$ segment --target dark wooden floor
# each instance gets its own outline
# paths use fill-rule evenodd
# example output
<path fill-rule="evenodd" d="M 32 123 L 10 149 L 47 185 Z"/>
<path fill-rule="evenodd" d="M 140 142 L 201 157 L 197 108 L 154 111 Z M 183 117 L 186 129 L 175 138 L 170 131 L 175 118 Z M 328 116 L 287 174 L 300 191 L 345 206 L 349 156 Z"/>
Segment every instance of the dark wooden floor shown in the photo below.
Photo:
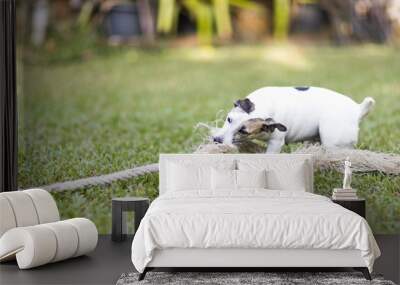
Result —
<path fill-rule="evenodd" d="M 130 254 L 131 238 L 124 242 L 118 243 L 112 242 L 110 236 L 100 236 L 98 245 L 96 250 L 87 256 L 80 257 L 28 270 L 19 270 L 15 262 L 4 263 L 0 265 L 0 285 L 19 284 L 115 284 L 121 274 L 125 272 L 130 272 L 135 271 L 130 259 Z M 400 280 L 400 235 L 377 235 L 376 239 L 382 251 L 382 256 L 376 261 L 375 265 L 374 272 L 383 274 L 385 278 L 393 281 L 398 284 Z"/>
<path fill-rule="evenodd" d="M 11 262 L 0 264 L 0 285 L 19 284 L 89 284 L 115 284 L 121 274 L 125 272 L 133 272 L 134 268 L 130 259 L 131 243 L 131 239 L 120 243 L 111 242 L 111 236 L 99 236 L 99 241 L 96 250 L 87 256 L 83 256 L 27 270 L 18 270 L 16 262 Z"/>

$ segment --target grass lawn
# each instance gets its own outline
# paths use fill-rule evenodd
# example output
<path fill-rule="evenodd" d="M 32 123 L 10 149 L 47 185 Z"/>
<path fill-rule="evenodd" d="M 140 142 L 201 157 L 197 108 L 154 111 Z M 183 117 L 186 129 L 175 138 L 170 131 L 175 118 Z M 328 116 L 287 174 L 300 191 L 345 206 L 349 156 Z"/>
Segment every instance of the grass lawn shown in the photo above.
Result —
<path fill-rule="evenodd" d="M 25 64 L 23 73 L 24 77 L 23 94 L 20 98 L 20 118 L 19 187 L 25 188 L 107 173 L 147 163 L 156 162 L 160 152 L 190 152 L 199 140 L 193 128 L 200 121 L 206 122 L 214 120 L 219 110 L 229 111 L 233 101 L 262 86 L 288 86 L 307 85 L 322 86 L 347 94 L 360 103 L 365 96 L 373 96 L 377 102 L 375 110 L 362 122 L 360 134 L 359 148 L 400 154 L 400 52 L 393 47 L 375 46 L 359 46 L 340 48 L 321 46 L 270 45 L 226 47 L 215 49 L 164 49 L 156 51 L 148 51 L 131 48 L 119 48 L 103 53 L 93 53 L 89 59 L 76 59 Z M 93 187 L 83 190 L 54 194 L 63 218 L 84 216 L 93 220 L 101 233 L 111 232 L 111 197 L 131 195 L 157 197 L 158 175 L 147 175 L 140 178 L 118 182 L 106 187 Z M 373 173 L 354 175 L 353 182 L 360 196 L 367 199 L 367 218 L 375 233 L 400 233 L 400 177 Z M 334 172 L 317 172 L 315 182 L 316 193 L 330 196 L 332 188 L 341 186 L 341 174 Z"/>

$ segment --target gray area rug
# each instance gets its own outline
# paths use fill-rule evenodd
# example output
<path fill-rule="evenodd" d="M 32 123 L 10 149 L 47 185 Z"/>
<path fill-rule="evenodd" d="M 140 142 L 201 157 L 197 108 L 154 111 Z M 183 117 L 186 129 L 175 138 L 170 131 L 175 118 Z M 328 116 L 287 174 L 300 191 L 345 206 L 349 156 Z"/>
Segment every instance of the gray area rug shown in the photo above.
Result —
<path fill-rule="evenodd" d="M 168 284 L 174 285 L 195 284 L 232 285 L 253 284 L 282 285 L 315 284 L 340 285 L 360 284 L 377 285 L 396 285 L 392 281 L 384 280 L 382 276 L 377 275 L 373 275 L 373 281 L 366 280 L 360 272 L 320 272 L 316 273 L 308 272 L 148 272 L 144 280 L 138 281 L 138 273 L 132 273 L 122 274 L 116 284 L 119 285 L 129 285 L 138 284 L 142 285 L 149 284 L 155 284 L 159 285 Z"/>

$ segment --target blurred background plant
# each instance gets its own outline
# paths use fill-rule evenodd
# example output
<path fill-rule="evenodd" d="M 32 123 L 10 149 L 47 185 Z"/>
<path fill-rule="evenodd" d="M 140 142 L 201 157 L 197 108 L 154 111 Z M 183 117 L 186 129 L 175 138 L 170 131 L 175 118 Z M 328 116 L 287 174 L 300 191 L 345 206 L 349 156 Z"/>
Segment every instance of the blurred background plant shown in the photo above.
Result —
<path fill-rule="evenodd" d="M 291 1 L 289 0 L 274 0 L 273 7 L 274 5 L 274 36 L 278 39 L 286 39 L 289 31 L 290 19 L 290 5 Z"/>
<path fill-rule="evenodd" d="M 337 44 L 345 44 L 357 42 L 376 42 L 381 43 L 393 40 L 398 40 L 400 32 L 400 0 L 235 0 L 52 0 L 33 0 L 20 2 L 19 7 L 25 17 L 28 39 L 34 46 L 40 46 L 55 38 L 67 38 L 69 34 L 78 32 L 86 37 L 97 40 L 106 39 L 106 42 L 116 45 L 126 43 L 140 45 L 156 45 L 168 39 L 181 39 L 196 34 L 197 44 L 202 45 L 223 44 L 237 42 L 259 42 L 269 38 L 286 39 L 290 36 L 302 35 L 307 37 L 330 38 Z"/>
<path fill-rule="evenodd" d="M 252 10 L 256 12 L 262 9 L 262 6 L 250 0 L 211 0 L 207 1 L 195 0 L 184 0 L 180 1 L 176 0 L 161 0 L 158 12 L 158 23 L 157 28 L 158 32 L 167 34 L 176 33 L 180 10 L 183 8 L 187 10 L 196 23 L 196 27 L 198 35 L 199 41 L 202 44 L 208 45 L 212 43 L 213 37 L 215 35 L 221 40 L 230 40 L 233 34 L 231 12 L 235 9 L 241 9 Z"/>

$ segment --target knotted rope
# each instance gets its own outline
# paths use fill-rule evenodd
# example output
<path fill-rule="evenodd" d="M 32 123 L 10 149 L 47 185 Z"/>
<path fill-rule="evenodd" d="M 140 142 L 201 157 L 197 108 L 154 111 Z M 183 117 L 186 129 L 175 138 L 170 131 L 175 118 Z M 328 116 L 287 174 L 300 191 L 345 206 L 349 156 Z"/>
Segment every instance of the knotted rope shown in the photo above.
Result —
<path fill-rule="evenodd" d="M 314 158 L 314 169 L 325 170 L 329 169 L 343 172 L 343 162 L 348 156 L 352 163 L 352 170 L 355 172 L 368 172 L 377 171 L 387 174 L 400 175 L 400 155 L 375 152 L 367 150 L 349 149 L 328 149 L 318 145 L 305 145 L 292 152 L 298 154 L 312 154 Z M 120 180 L 125 180 L 135 178 L 148 173 L 155 173 L 159 171 L 158 163 L 154 163 L 141 166 L 104 175 L 91 177 L 43 186 L 41 187 L 51 192 L 58 192 L 66 190 L 71 190 L 84 188 L 99 185 L 105 185 Z M 218 144 L 203 144 L 198 147 L 195 153 L 238 153 L 238 148 L 231 146 Z"/>
<path fill-rule="evenodd" d="M 71 190 L 83 188 L 93 186 L 109 184 L 116 181 L 121 180 L 125 180 L 137 177 L 145 174 L 159 172 L 158 163 L 154 163 L 137 167 L 108 174 L 97 176 L 68 181 L 59 183 L 52 184 L 40 187 L 50 192 L 58 192 L 66 190 Z"/>

